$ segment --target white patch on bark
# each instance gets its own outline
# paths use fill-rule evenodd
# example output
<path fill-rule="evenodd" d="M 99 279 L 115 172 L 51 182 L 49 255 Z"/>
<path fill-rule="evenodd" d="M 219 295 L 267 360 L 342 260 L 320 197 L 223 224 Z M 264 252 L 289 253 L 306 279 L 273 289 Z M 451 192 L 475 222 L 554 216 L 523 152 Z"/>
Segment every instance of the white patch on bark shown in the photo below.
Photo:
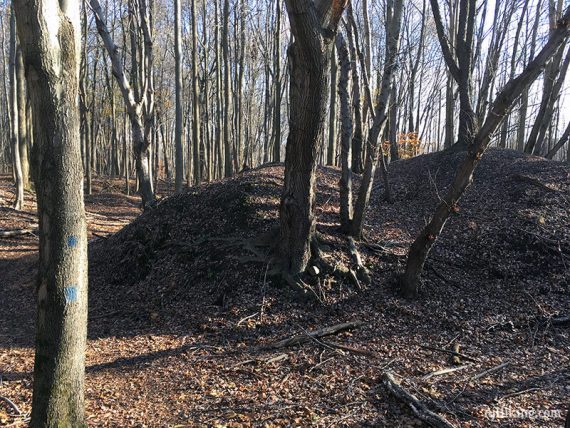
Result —
<path fill-rule="evenodd" d="M 57 1 L 47 1 L 41 3 L 42 7 L 42 17 L 47 28 L 44 34 L 48 36 L 49 47 L 55 52 L 59 51 L 59 42 L 58 37 L 60 25 L 60 8 Z M 59 75 L 61 66 L 60 61 L 54 61 L 54 72 Z"/>

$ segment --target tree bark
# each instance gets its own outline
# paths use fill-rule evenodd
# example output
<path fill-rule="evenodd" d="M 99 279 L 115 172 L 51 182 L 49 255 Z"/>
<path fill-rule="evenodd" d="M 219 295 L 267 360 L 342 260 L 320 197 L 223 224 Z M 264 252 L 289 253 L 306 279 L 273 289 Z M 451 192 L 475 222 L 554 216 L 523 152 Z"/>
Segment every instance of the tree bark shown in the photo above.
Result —
<path fill-rule="evenodd" d="M 24 183 L 21 158 L 19 143 L 19 133 L 20 129 L 19 118 L 19 109 L 18 100 L 16 64 L 17 60 L 17 46 L 16 23 L 16 18 L 13 9 L 10 18 L 10 57 L 9 68 L 10 94 L 9 98 L 10 112 L 11 148 L 12 146 L 14 175 L 16 188 L 14 206 L 15 210 L 22 210 L 24 201 Z"/>
<path fill-rule="evenodd" d="M 274 162 L 281 162 L 281 65 L 281 40 L 280 36 L 281 30 L 281 1 L 276 1 L 276 18 L 274 40 L 274 65 L 273 69 L 274 83 L 274 101 L 275 103 L 273 111 L 274 116 L 273 121 L 274 134 L 273 157 Z"/>
<path fill-rule="evenodd" d="M 346 233 L 350 233 L 353 215 L 352 192 L 352 155 L 351 157 L 354 112 L 351 108 L 351 101 L 349 92 L 351 68 L 349 52 L 344 39 L 343 35 L 339 33 L 336 39 L 336 43 L 340 66 L 340 73 L 338 85 L 338 89 L 340 105 L 341 131 L 341 153 L 340 157 L 341 169 L 341 177 L 339 185 L 340 201 L 340 215 L 341 229 Z"/>
<path fill-rule="evenodd" d="M 304 271 L 310 258 L 310 242 L 315 230 L 315 218 L 314 207 L 315 201 L 317 157 L 321 147 L 323 131 L 327 109 L 331 52 L 338 23 L 347 4 L 347 0 L 285 0 L 292 31 L 295 39 L 288 49 L 290 68 L 290 132 L 287 140 L 285 166 L 285 182 L 280 205 L 281 244 L 280 248 L 284 263 L 284 272 L 295 277 Z"/>
<path fill-rule="evenodd" d="M 107 27 L 106 20 L 98 0 L 89 0 L 94 14 L 98 32 L 101 37 L 111 60 L 114 75 L 122 93 L 131 125 L 133 149 L 135 154 L 135 164 L 143 208 L 147 209 L 153 205 L 155 201 L 150 164 L 150 132 L 152 125 L 152 104 L 153 104 L 151 75 L 152 55 L 147 49 L 152 49 L 149 18 L 144 10 L 147 6 L 145 1 L 141 2 L 140 7 L 142 11 L 139 22 L 143 29 L 146 53 L 141 60 L 146 68 L 146 76 L 138 70 L 134 70 L 145 78 L 142 88 L 137 84 L 133 90 L 125 74 L 122 60 L 119 55 L 119 50 L 113 40 Z M 134 63 L 137 63 L 135 54 Z"/>
<path fill-rule="evenodd" d="M 330 94 L 329 115 L 328 136 L 327 165 L 331 166 L 335 166 L 336 154 L 337 130 L 337 91 L 340 91 L 340 86 L 337 86 L 338 76 L 337 53 L 338 48 L 333 47 L 331 63 L 331 87 Z M 340 85 L 339 81 L 338 85 Z"/>
<path fill-rule="evenodd" d="M 34 145 L 40 241 L 36 350 L 31 423 L 31 427 L 84 427 L 84 369 L 87 326 L 87 246 L 86 223 L 83 199 L 83 176 L 81 164 L 78 98 L 80 43 L 79 3 L 50 0 L 39 0 L 32 3 L 24 0 L 16 0 L 14 4 L 18 22 L 18 26 L 33 114 Z"/>
<path fill-rule="evenodd" d="M 183 136 L 183 112 L 182 101 L 183 93 L 181 55 L 182 57 L 181 46 L 181 0 L 175 0 L 175 95 L 176 99 L 175 114 L 175 191 L 179 193 L 182 189 L 184 179 L 183 152 L 183 144 L 182 140 Z"/>
<path fill-rule="evenodd" d="M 25 75 L 22 52 L 20 47 L 18 46 L 16 57 L 16 71 L 18 115 L 18 137 L 19 155 L 21 162 L 23 188 L 30 191 L 30 183 L 29 176 L 30 174 L 28 148 L 29 146 L 28 135 L 27 98 L 25 79 Z"/>
<path fill-rule="evenodd" d="M 381 81 L 380 92 L 374 115 L 373 124 L 368 133 L 367 152 L 366 161 L 357 200 L 355 204 L 352 228 L 352 237 L 360 239 L 362 235 L 366 211 L 368 207 L 377 166 L 379 161 L 381 162 L 385 186 L 386 196 L 390 198 L 388 178 L 382 146 L 378 141 L 379 137 L 383 132 L 386 122 L 392 83 L 397 64 L 397 56 L 399 48 L 400 31 L 403 9 L 403 0 L 391 0 L 389 4 L 387 16 L 386 45 L 387 56 L 384 65 L 384 70 Z M 370 94 L 368 89 L 368 101 L 371 105 Z"/>

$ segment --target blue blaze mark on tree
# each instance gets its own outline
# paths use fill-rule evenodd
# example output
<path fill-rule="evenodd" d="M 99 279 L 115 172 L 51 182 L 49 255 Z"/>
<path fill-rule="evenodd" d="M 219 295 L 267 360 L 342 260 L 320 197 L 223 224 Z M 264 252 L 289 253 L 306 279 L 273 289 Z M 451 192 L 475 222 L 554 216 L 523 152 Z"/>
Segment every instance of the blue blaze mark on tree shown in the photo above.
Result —
<path fill-rule="evenodd" d="M 65 287 L 65 298 L 67 303 L 75 302 L 77 299 L 77 287 L 75 286 L 68 286 L 70 287 Z"/>
<path fill-rule="evenodd" d="M 73 248 L 73 247 L 77 246 L 78 242 L 78 238 L 76 236 L 72 235 L 67 238 L 67 242 L 68 246 Z"/>

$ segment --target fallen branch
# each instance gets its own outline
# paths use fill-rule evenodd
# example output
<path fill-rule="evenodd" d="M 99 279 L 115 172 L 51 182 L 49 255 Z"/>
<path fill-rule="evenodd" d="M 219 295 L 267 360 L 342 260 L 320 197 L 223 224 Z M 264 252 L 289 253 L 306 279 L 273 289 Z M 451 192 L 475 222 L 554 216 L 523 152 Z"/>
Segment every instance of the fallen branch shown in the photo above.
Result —
<path fill-rule="evenodd" d="M 323 343 L 334 348 L 357 354 L 368 356 L 374 358 L 378 358 L 378 354 L 372 351 L 367 350 L 344 345 L 334 342 L 326 341 L 322 341 L 322 343 Z"/>
<path fill-rule="evenodd" d="M 451 373 L 457 371 L 470 367 L 470 365 L 462 365 L 462 366 L 444 369 L 438 370 L 427 374 L 423 376 L 422 380 L 427 380 L 433 377 Z"/>
<path fill-rule="evenodd" d="M 270 346 L 272 348 L 280 348 L 302 344 L 310 341 L 313 339 L 324 337 L 341 333 L 350 330 L 358 328 L 366 324 L 365 322 L 359 321 L 343 323 L 321 329 L 311 332 L 307 332 L 302 334 L 298 334 L 284 339 Z"/>
<path fill-rule="evenodd" d="M 383 383 L 390 392 L 397 398 L 406 403 L 420 420 L 435 428 L 454 428 L 454 426 L 444 418 L 431 411 L 420 401 L 413 395 L 404 389 L 394 378 L 390 372 L 385 372 L 382 377 Z"/>
<path fill-rule="evenodd" d="M 510 398 L 521 395 L 540 390 L 540 388 L 536 387 L 532 387 L 534 388 L 530 388 L 523 390 L 507 394 L 497 399 L 498 403 L 499 402 L 508 398 Z"/>
<path fill-rule="evenodd" d="M 15 411 L 18 416 L 22 414 L 21 411 L 17 405 L 12 401 L 6 397 L 2 396 L 0 396 L 0 400 L 5 402 Z"/>
<path fill-rule="evenodd" d="M 0 230 L 0 237 L 11 237 L 20 236 L 28 234 L 34 234 L 36 233 L 40 230 L 36 228 L 37 229 L 25 229 L 5 230 Z"/>
<path fill-rule="evenodd" d="M 418 345 L 422 348 L 440 352 L 446 353 L 450 355 L 462 358 L 469 361 L 475 362 L 479 362 L 479 360 L 473 357 L 454 351 L 430 346 L 426 345 Z"/>
<path fill-rule="evenodd" d="M 509 362 L 505 362 L 482 372 L 472 377 L 470 380 L 477 380 L 488 375 L 497 371 L 509 365 L 510 364 Z"/>

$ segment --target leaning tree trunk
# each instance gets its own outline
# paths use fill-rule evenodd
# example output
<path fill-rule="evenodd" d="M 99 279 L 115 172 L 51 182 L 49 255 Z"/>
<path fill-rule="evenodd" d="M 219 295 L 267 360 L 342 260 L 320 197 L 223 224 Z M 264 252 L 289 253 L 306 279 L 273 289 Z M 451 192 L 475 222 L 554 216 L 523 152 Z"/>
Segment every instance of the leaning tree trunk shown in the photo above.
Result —
<path fill-rule="evenodd" d="M 559 21 L 556 27 L 551 33 L 549 40 L 534 60 L 531 61 L 519 76 L 509 81 L 496 97 L 483 125 L 475 136 L 474 141 L 458 171 L 450 188 L 437 207 L 433 217 L 428 225 L 423 229 L 410 248 L 405 272 L 401 280 L 402 292 L 409 297 L 417 295 L 422 270 L 430 250 L 441 232 L 451 212 L 458 212 L 457 204 L 467 187 L 471 184 L 474 171 L 489 144 L 492 136 L 514 103 L 525 89 L 539 76 L 548 60 L 552 57 L 565 42 L 570 35 L 570 7 L 568 7 L 563 18 Z"/>
<path fill-rule="evenodd" d="M 122 93 L 131 125 L 133 150 L 135 154 L 135 164 L 143 208 L 147 209 L 153 205 L 155 201 L 150 164 L 150 131 L 153 125 L 152 120 L 153 108 L 152 59 L 151 20 L 149 19 L 146 2 L 141 3 L 138 10 L 138 20 L 144 35 L 144 53 L 140 65 L 133 56 L 134 74 L 146 74 L 136 81 L 134 91 L 126 76 L 122 59 L 108 29 L 102 9 L 98 0 L 89 0 L 95 19 L 98 32 L 102 39 L 112 64 L 114 75 Z M 130 5 L 135 13 L 137 12 L 134 6 Z M 144 84 L 139 81 L 145 79 Z"/>
<path fill-rule="evenodd" d="M 387 200 L 391 198 L 389 189 L 388 176 L 381 142 L 378 142 L 379 137 L 383 132 L 386 122 L 392 83 L 397 64 L 397 56 L 399 48 L 400 31 L 403 8 L 403 0 L 393 0 L 389 4 L 386 28 L 386 47 L 387 57 L 385 61 L 377 104 L 373 116 L 374 120 L 368 134 L 367 152 L 363 176 L 354 209 L 354 216 L 352 224 L 352 236 L 359 239 L 361 238 L 364 226 L 364 221 L 372 190 L 377 166 L 381 162 Z M 369 85 L 365 84 L 370 109 L 372 103 Z"/>
<path fill-rule="evenodd" d="M 547 159 L 553 159 L 557 152 L 569 141 L 570 141 L 570 122 L 569 122 L 564 132 L 558 141 L 548 152 L 546 156 Z"/>
<path fill-rule="evenodd" d="M 290 46 L 288 52 L 290 68 L 290 130 L 286 147 L 285 170 L 285 181 L 280 206 L 281 244 L 280 248 L 284 263 L 284 273 L 294 276 L 304 271 L 310 258 L 310 243 L 315 231 L 315 221 L 316 169 L 318 156 L 320 152 L 327 109 L 331 52 L 338 23 L 347 4 L 347 0 L 335 0 L 321 1 L 317 4 L 312 0 L 286 0 L 286 6 L 295 40 Z"/>
<path fill-rule="evenodd" d="M 36 347 L 31 423 L 31 427 L 84 427 L 84 376 L 87 323 L 87 247 L 86 222 L 83 199 L 83 177 L 80 146 L 78 96 L 80 45 L 79 3 L 53 0 L 37 0 L 33 2 L 18 0 L 14 3 L 32 108 L 37 196 L 40 237 Z"/>

